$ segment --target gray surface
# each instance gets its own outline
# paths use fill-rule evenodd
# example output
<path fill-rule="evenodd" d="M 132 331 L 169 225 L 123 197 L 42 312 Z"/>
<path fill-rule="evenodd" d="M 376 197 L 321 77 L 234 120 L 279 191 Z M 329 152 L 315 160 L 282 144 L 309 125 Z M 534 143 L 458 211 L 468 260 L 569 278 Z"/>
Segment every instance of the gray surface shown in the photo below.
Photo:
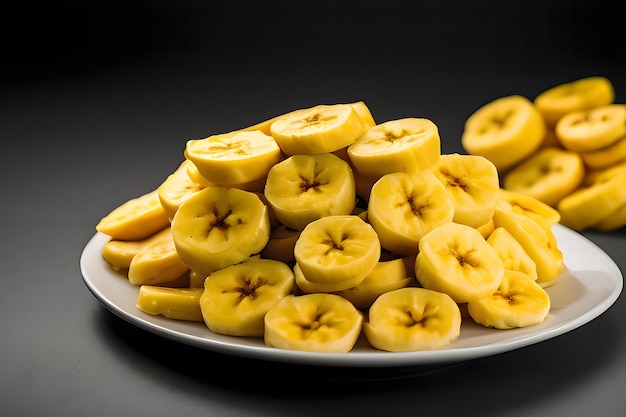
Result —
<path fill-rule="evenodd" d="M 532 97 L 552 85 L 589 75 L 605 75 L 615 83 L 618 102 L 626 103 L 626 68 L 612 10 L 579 2 L 551 2 L 552 7 L 532 10 L 532 6 L 452 7 L 453 2 L 409 10 L 392 1 L 385 13 L 363 7 L 352 19 L 347 7 L 336 8 L 325 31 L 313 32 L 322 11 L 297 25 L 298 10 L 268 13 L 259 8 L 244 15 L 229 7 L 213 8 L 192 1 L 185 6 L 113 2 L 108 9 L 85 9 L 81 30 L 60 11 L 52 22 L 44 19 L 46 7 L 38 11 L 41 32 L 16 23 L 9 51 L 14 59 L 2 68 L 0 131 L 4 146 L 0 154 L 0 257 L 2 288 L 0 295 L 0 416 L 218 415 L 223 416 L 370 415 L 416 413 L 421 415 L 516 416 L 614 416 L 626 407 L 626 303 L 623 296 L 603 315 L 579 329 L 534 346 L 397 381 L 329 381 L 327 377 L 352 379 L 399 375 L 301 368 L 228 357 L 174 343 L 131 326 L 105 309 L 88 291 L 79 272 L 79 256 L 100 218 L 117 205 L 158 185 L 181 161 L 185 140 L 245 126 L 292 109 L 324 103 L 364 100 L 378 121 L 410 116 L 429 117 L 440 127 L 443 152 L 461 151 L 459 140 L 465 118 L 477 107 L 497 97 L 515 93 Z M 626 271 L 625 230 L 609 233 L 584 232 Z M 331 49 L 308 59 L 295 39 L 301 39 L 311 55 L 320 41 Z M 244 36 L 239 31 L 252 28 L 258 33 Z M 19 10 L 18 18 L 35 12 Z M 581 26 L 581 20 L 598 26 Z"/>

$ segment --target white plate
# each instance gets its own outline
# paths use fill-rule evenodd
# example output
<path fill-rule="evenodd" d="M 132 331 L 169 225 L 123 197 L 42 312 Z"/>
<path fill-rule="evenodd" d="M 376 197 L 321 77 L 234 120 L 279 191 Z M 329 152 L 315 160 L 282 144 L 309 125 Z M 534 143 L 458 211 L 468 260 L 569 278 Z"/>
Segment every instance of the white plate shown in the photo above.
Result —
<path fill-rule="evenodd" d="M 554 231 L 568 269 L 555 284 L 547 289 L 552 303 L 550 314 L 542 324 L 520 329 L 504 330 L 488 329 L 465 320 L 459 338 L 443 349 L 402 353 L 383 352 L 371 348 L 362 336 L 351 352 L 343 354 L 318 353 L 282 350 L 265 346 L 261 338 L 245 338 L 226 336 L 213 333 L 202 323 L 184 322 L 147 314 L 135 308 L 139 287 L 130 284 L 125 276 L 112 270 L 102 257 L 102 248 L 108 237 L 97 232 L 86 246 L 80 258 L 80 266 L 87 288 L 112 312 L 131 323 L 155 334 L 186 344 L 230 355 L 277 362 L 307 365 L 338 367 L 369 367 L 443 366 L 510 351 L 550 339 L 586 324 L 606 311 L 618 299 L 623 287 L 623 277 L 618 267 L 608 255 L 585 237 L 560 225 L 556 225 Z"/>

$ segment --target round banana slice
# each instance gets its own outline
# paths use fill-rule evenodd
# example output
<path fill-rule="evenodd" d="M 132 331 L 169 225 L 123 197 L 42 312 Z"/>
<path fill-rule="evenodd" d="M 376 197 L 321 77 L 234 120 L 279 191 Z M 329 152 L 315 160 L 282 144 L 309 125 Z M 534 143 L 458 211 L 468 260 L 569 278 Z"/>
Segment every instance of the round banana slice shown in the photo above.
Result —
<path fill-rule="evenodd" d="M 487 224 L 492 218 L 496 205 L 499 186 L 499 177 L 498 172 L 494 164 L 486 158 L 478 155 L 464 155 L 456 153 L 442 155 L 432 169 L 435 175 L 452 197 L 455 206 L 453 221 L 476 228 Z"/>
<path fill-rule="evenodd" d="M 165 227 L 169 225 L 170 221 L 167 213 L 161 204 L 157 189 L 150 192 L 129 200 L 114 209 L 97 223 L 96 230 L 99 232 L 109 236 L 113 239 L 134 241 L 143 239 L 161 230 Z"/>
<path fill-rule="evenodd" d="M 353 280 L 363 281 L 376 265 L 381 255 L 381 245 L 377 235 L 372 226 L 355 215 L 337 215 L 323 217 L 310 223 L 301 233 L 294 247 L 294 256 L 308 282 L 333 283 L 345 281 L 350 281 L 353 286 L 359 284 Z"/>
<path fill-rule="evenodd" d="M 301 292 L 306 294 L 309 293 L 332 293 L 352 288 L 364 281 L 360 276 L 356 276 L 350 279 L 334 282 L 315 282 L 309 281 L 303 273 L 298 263 L 295 263 L 293 269 L 294 272 L 296 285 Z"/>
<path fill-rule="evenodd" d="M 193 321 L 203 321 L 200 305 L 200 299 L 204 291 L 203 288 L 172 288 L 149 285 L 142 285 L 139 290 L 136 305 L 138 309 L 152 315 L 161 315 L 164 317 L 176 320 Z"/>
<path fill-rule="evenodd" d="M 291 294 L 295 284 L 293 272 L 289 266 L 283 262 L 267 259 L 252 259 L 214 272 L 205 280 L 203 293 L 199 301 L 202 314 L 205 323 L 210 330 L 216 333 L 237 336 L 261 337 L 264 333 L 264 319 L 266 314 L 277 302 Z"/>
<path fill-rule="evenodd" d="M 451 297 L 444 293 L 416 287 L 408 287 L 391 291 L 383 294 L 375 300 L 369 310 L 368 319 L 363 325 L 364 332 L 369 343 L 377 349 L 394 352 L 404 352 L 436 349 L 446 346 L 458 338 L 460 334 L 462 319 L 460 309 Z"/>
<path fill-rule="evenodd" d="M 538 280 L 537 268 L 535 263 L 522 246 L 504 227 L 498 227 L 488 236 L 487 241 L 497 252 L 499 256 L 503 261 L 505 270 L 512 270 L 522 272 L 534 281 Z"/>
<path fill-rule="evenodd" d="M 205 179 L 200 182 L 195 181 L 190 177 L 189 172 L 194 169 L 189 166 L 195 166 L 191 161 L 186 159 L 179 166 L 174 172 L 167 177 L 157 189 L 159 199 L 170 220 L 173 218 L 180 204 L 195 193 L 207 187 L 211 184 Z"/>
<path fill-rule="evenodd" d="M 613 144 L 597 150 L 585 152 L 581 152 L 580 154 L 585 165 L 588 169 L 595 170 L 604 169 L 622 162 L 626 160 L 626 136 Z"/>
<path fill-rule="evenodd" d="M 461 143 L 466 151 L 473 155 L 479 155 L 488 159 L 495 165 L 499 172 L 505 171 L 531 154 L 540 147 L 546 134 L 546 127 L 542 116 L 531 101 L 519 94 L 499 98 L 485 105 L 472 114 L 466 121 L 461 139 Z"/>
<path fill-rule="evenodd" d="M 281 159 L 281 151 L 274 138 L 259 131 L 240 131 L 223 134 L 214 135 L 201 139 L 195 139 L 187 141 L 184 153 L 185 157 L 193 162 L 201 175 L 209 181 L 215 184 L 222 185 L 253 183 L 260 180 L 264 181 L 270 168 Z"/>
<path fill-rule="evenodd" d="M 452 221 L 455 211 L 455 205 L 447 190 L 430 169 L 426 169 L 412 174 L 401 172 L 386 174 L 377 181 L 372 188 L 368 205 L 368 220 L 378 235 L 383 248 L 399 255 L 408 255 L 417 254 L 419 241 L 424 235 L 434 228 Z"/>
<path fill-rule="evenodd" d="M 412 173 L 433 166 L 440 156 L 440 138 L 438 128 L 431 120 L 423 118 L 406 118 L 384 122 L 370 128 L 348 147 L 348 156 L 356 171 L 366 177 L 373 178 L 379 178 L 387 173 L 398 172 Z"/>
<path fill-rule="evenodd" d="M 554 127 L 563 115 L 576 111 L 590 109 L 613 103 L 615 96 L 613 85 L 607 77 L 597 76 L 591 76 L 554 86 L 538 94 L 534 100 L 535 106 L 543 116 L 549 126 Z"/>
<path fill-rule="evenodd" d="M 560 213 L 553 207 L 532 196 L 518 192 L 500 188 L 498 191 L 498 197 L 497 208 L 504 210 L 510 210 L 530 217 L 542 224 L 547 228 L 551 228 L 560 222 Z"/>
<path fill-rule="evenodd" d="M 558 148 L 543 148 L 504 174 L 502 181 L 503 188 L 507 190 L 530 196 L 554 208 L 559 201 L 579 187 L 585 174 L 585 167 L 580 153 Z"/>
<path fill-rule="evenodd" d="M 113 239 L 110 240 L 105 243 L 102 250 L 102 256 L 111 266 L 115 270 L 120 271 L 128 269 L 133 258 L 142 248 L 153 242 L 168 238 L 168 235 L 171 235 L 171 230 L 168 224 L 168 226 L 144 239 L 138 240 L 128 241 Z"/>
<path fill-rule="evenodd" d="M 560 119 L 555 128 L 556 135 L 562 145 L 567 149 L 578 152 L 589 152 L 598 150 L 611 145 L 615 143 L 626 136 L 626 104 L 611 104 L 604 106 L 595 108 L 588 110 L 582 110 L 566 114 Z"/>
<path fill-rule="evenodd" d="M 352 303 L 340 296 L 326 293 L 315 293 L 296 296 L 290 295 L 282 299 L 269 309 L 265 317 L 264 341 L 267 346 L 283 349 L 313 352 L 336 353 L 345 353 L 352 350 L 361 332 L 363 320 L 363 315 Z"/>
<path fill-rule="evenodd" d="M 128 279 L 131 284 L 138 285 L 156 285 L 165 283 L 176 279 L 188 271 L 189 267 L 181 258 L 177 252 L 173 238 L 171 233 L 167 233 L 162 239 L 154 241 L 143 247 L 131 260 L 128 271 Z"/>
<path fill-rule="evenodd" d="M 356 189 L 354 176 L 348 163 L 330 152 L 316 155 L 294 155 L 284 160 L 272 167 L 268 174 L 265 189 L 265 197 L 272 208 L 274 214 L 281 223 L 292 229 L 301 230 L 312 221 L 324 216 L 333 215 L 343 215 L 351 213 L 356 204 Z"/>
<path fill-rule="evenodd" d="M 415 267 L 416 278 L 424 288 L 429 289 L 447 294 L 458 303 L 464 303 L 493 292 L 499 286 L 504 270 L 504 264 L 497 252 L 483 237 L 476 229 L 466 225 L 455 223 L 449 223 L 432 230 L 421 239 L 419 245 L 419 252 L 416 258 Z"/>
<path fill-rule="evenodd" d="M 172 235 L 179 255 L 191 270 L 206 276 L 217 270 L 243 261 L 262 250 L 269 240 L 271 232 L 267 206 L 254 193 L 234 188 L 212 186 L 198 192 L 181 204 L 172 221 L 171 226 Z"/>
<path fill-rule="evenodd" d="M 365 129 L 359 114 L 351 104 L 335 104 L 333 105 L 318 105 L 311 108 L 297 110 L 279 118 L 271 124 L 271 134 L 286 155 L 310 155 L 324 153 L 330 153 L 349 146 L 360 136 L 364 133 Z"/>
<path fill-rule="evenodd" d="M 525 274 L 518 271 L 506 270 L 500 286 L 493 294 L 468 302 L 467 307 L 469 314 L 474 321 L 486 327 L 501 329 L 521 328 L 542 323 L 548 315 L 551 307 L 550 297 L 544 289 Z"/>

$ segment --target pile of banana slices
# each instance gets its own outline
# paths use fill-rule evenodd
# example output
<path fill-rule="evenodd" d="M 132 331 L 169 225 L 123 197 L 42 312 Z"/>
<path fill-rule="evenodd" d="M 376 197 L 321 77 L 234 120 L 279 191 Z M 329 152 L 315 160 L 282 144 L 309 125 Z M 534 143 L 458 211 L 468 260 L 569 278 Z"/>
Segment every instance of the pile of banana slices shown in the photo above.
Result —
<path fill-rule="evenodd" d="M 482 155 L 442 154 L 438 126 L 426 118 L 406 118 L 376 123 L 364 101 L 346 104 L 320 105 L 290 112 L 241 130 L 187 141 L 182 162 L 156 189 L 120 205 L 99 221 L 95 230 L 110 237 L 101 252 L 105 260 L 138 288 L 137 307 L 144 312 L 177 320 L 203 321 L 212 332 L 233 336 L 260 337 L 269 347 L 315 352 L 345 353 L 351 351 L 362 334 L 374 349 L 393 352 L 439 349 L 458 339 L 464 319 L 497 330 L 541 324 L 550 312 L 550 299 L 546 291 L 566 269 L 552 227 L 562 219 L 558 211 L 539 199 L 500 187 L 498 164 L 511 164 L 510 160 L 495 162 Z"/>

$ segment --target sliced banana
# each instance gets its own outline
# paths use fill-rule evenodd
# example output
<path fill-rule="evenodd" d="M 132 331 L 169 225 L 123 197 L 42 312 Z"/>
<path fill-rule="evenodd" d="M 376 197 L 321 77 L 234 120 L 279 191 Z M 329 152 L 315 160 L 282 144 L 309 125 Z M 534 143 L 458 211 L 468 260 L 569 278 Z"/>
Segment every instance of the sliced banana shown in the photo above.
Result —
<path fill-rule="evenodd" d="M 460 143 L 469 154 L 482 156 L 490 160 L 495 165 L 500 173 L 505 171 L 530 155 L 540 147 L 546 134 L 546 126 L 542 116 L 531 101 L 522 95 L 512 95 L 499 98 L 483 106 L 471 115 L 466 121 Z"/>
<path fill-rule="evenodd" d="M 446 189 L 429 168 L 412 174 L 401 172 L 386 174 L 377 181 L 372 188 L 368 204 L 368 220 L 376 232 L 383 248 L 399 255 L 408 255 L 417 254 L 419 241 L 424 235 L 434 228 L 452 221 L 455 213 L 455 203 Z"/>
<path fill-rule="evenodd" d="M 593 170 L 603 169 L 620 163 L 626 161 L 626 137 L 624 137 L 612 144 L 602 148 L 593 151 L 579 152 L 585 165 L 588 169 Z"/>
<path fill-rule="evenodd" d="M 290 263 L 295 261 L 294 252 L 295 244 L 300 235 L 300 231 L 286 227 L 285 225 L 281 225 L 272 230 L 272 231 L 268 242 L 262 250 L 261 255 L 262 258 L 278 260 L 283 262 Z"/>
<path fill-rule="evenodd" d="M 505 228 L 500 226 L 491 233 L 487 239 L 487 241 L 497 252 L 499 256 L 503 261 L 505 270 L 512 270 L 522 272 L 534 281 L 538 280 L 537 268 L 535 263 L 522 246 Z"/>
<path fill-rule="evenodd" d="M 130 283 L 136 285 L 154 285 L 163 284 L 175 280 L 184 274 L 188 272 L 189 268 L 177 252 L 172 233 L 166 233 L 162 239 L 156 240 L 142 247 L 132 259 L 129 266 L 127 275 Z"/>
<path fill-rule="evenodd" d="M 151 243 L 168 237 L 172 233 L 169 225 L 161 230 L 156 232 L 148 237 L 140 240 L 133 240 L 129 241 L 113 239 L 109 240 L 103 245 L 102 254 L 103 258 L 109 263 L 114 270 L 121 271 L 128 269 L 133 258 L 141 249 Z"/>
<path fill-rule="evenodd" d="M 245 262 L 227 267 L 213 273 L 205 280 L 203 293 L 199 301 L 203 319 L 208 328 L 215 333 L 236 336 L 261 337 L 264 333 L 264 319 L 266 314 L 277 302 L 291 294 L 295 284 L 294 276 L 290 267 L 283 262 L 266 259 L 252 259 Z"/>
<path fill-rule="evenodd" d="M 551 301 L 547 292 L 538 284 L 521 271 L 506 270 L 500 286 L 493 294 L 468 302 L 467 307 L 469 314 L 474 321 L 486 327 L 502 329 L 522 328 L 542 323 L 548 315 L 551 307 Z"/>
<path fill-rule="evenodd" d="M 395 352 L 405 352 L 437 349 L 448 345 L 460 336 L 462 319 L 460 309 L 456 302 L 447 294 L 422 288 L 408 287 L 386 292 L 376 299 L 369 310 L 368 319 L 363 325 L 364 332 L 369 343 L 374 347 L 381 350 Z"/>
<path fill-rule="evenodd" d="M 277 302 L 265 315 L 264 341 L 267 346 L 283 349 L 313 352 L 336 353 L 345 353 L 352 350 L 361 332 L 363 320 L 363 314 L 351 303 L 339 295 L 324 293 L 314 293 L 296 296 L 290 295 Z"/>
<path fill-rule="evenodd" d="M 293 267 L 296 285 L 301 292 L 306 294 L 311 293 L 333 293 L 355 287 L 364 281 L 360 276 L 355 276 L 349 279 L 333 282 L 316 282 L 308 280 L 302 271 L 298 263 L 296 262 Z"/>
<path fill-rule="evenodd" d="M 165 179 L 157 189 L 159 199 L 171 222 L 171 220 L 181 204 L 188 198 L 195 193 L 212 184 L 201 176 L 196 176 L 200 181 L 193 180 L 189 174 L 194 168 L 190 168 L 190 166 L 196 167 L 190 160 L 186 159 L 179 166 L 176 170 Z"/>
<path fill-rule="evenodd" d="M 604 106 L 595 108 L 588 110 L 582 110 L 566 114 L 560 119 L 555 128 L 556 135 L 562 145 L 567 149 L 578 152 L 589 152 L 598 150 L 616 143 L 619 140 L 626 136 L 626 104 L 611 104 Z"/>
<path fill-rule="evenodd" d="M 542 224 L 547 228 L 551 228 L 560 222 L 560 213 L 553 207 L 530 195 L 501 188 L 498 191 L 498 198 L 497 207 L 503 210 L 511 210 L 530 217 Z"/>
<path fill-rule="evenodd" d="M 137 309 L 152 315 L 161 315 L 164 317 L 176 320 L 193 321 L 203 321 L 200 305 L 200 298 L 204 291 L 202 288 L 173 288 L 149 285 L 142 285 L 139 290 L 136 305 Z"/>

